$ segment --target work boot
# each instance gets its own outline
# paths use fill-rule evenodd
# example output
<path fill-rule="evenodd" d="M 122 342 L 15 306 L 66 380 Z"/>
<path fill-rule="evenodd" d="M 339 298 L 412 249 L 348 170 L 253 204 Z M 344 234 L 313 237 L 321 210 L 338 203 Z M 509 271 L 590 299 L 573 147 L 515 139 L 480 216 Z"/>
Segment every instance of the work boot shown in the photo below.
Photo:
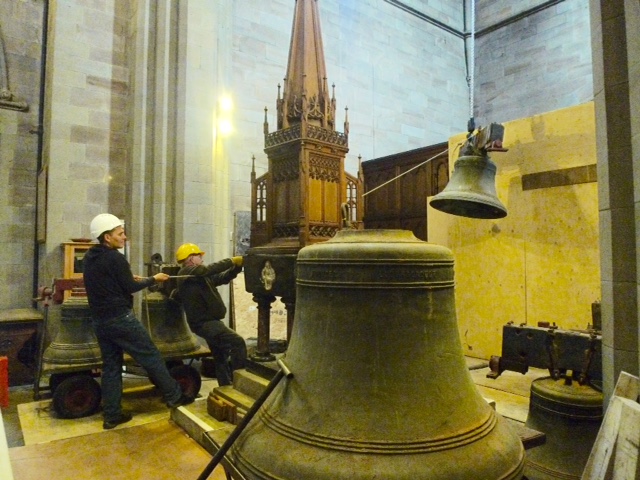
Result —
<path fill-rule="evenodd" d="M 128 413 L 122 412 L 120 416 L 115 419 L 111 420 L 104 420 L 103 425 L 103 429 L 112 429 L 121 424 L 124 424 L 132 419 L 132 414 L 127 412 Z"/>
<path fill-rule="evenodd" d="M 183 393 L 179 399 L 177 401 L 173 402 L 167 402 L 167 404 L 166 404 L 168 408 L 176 408 L 180 406 L 191 404 L 195 400 L 194 397 L 186 395 Z"/>

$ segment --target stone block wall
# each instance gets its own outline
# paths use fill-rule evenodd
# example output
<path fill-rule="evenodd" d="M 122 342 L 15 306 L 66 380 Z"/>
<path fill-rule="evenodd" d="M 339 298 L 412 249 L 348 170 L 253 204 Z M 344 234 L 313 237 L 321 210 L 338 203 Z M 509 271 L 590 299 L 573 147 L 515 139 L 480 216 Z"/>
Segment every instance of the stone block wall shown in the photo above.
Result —
<path fill-rule="evenodd" d="M 475 116 L 479 125 L 486 125 L 491 122 L 503 122 L 579 104 L 593 99 L 593 77 L 592 73 L 590 20 L 588 2 L 581 0 L 561 0 L 547 8 L 535 9 L 550 2 L 539 0 L 518 1 L 500 0 L 496 1 L 481 1 L 477 3 L 475 54 L 476 61 L 475 76 Z"/>
<path fill-rule="evenodd" d="M 0 3 L 0 27 L 3 33 L 11 88 L 31 105 L 28 113 L 0 110 L 0 160 L 3 173 L 0 182 L 1 234 L 0 307 L 27 307 L 33 295 L 31 278 L 35 255 L 39 258 L 41 283 L 62 273 L 61 242 L 88 235 L 88 223 L 95 214 L 107 209 L 129 221 L 137 267 L 157 248 L 167 258 L 182 241 L 207 242 L 216 258 L 229 252 L 233 212 L 249 210 L 251 157 L 255 155 L 258 176 L 266 170 L 263 133 L 266 106 L 270 131 L 276 128 L 275 109 L 278 85 L 286 71 L 294 2 L 290 0 L 194 1 L 151 8 L 142 3 L 117 0 L 90 3 L 74 0 L 51 2 L 44 161 L 49 177 L 46 242 L 34 250 L 37 171 L 37 137 L 29 132 L 37 121 L 40 48 L 43 2 L 34 0 L 7 0 Z M 429 1 L 365 0 L 354 2 L 322 0 L 318 1 L 329 85 L 335 84 L 338 130 L 342 131 L 346 107 L 350 125 L 346 171 L 356 174 L 359 156 L 365 160 L 441 142 L 465 128 L 469 115 L 467 75 L 464 59 L 464 3 L 454 0 Z M 579 0 L 564 0 L 549 8 L 477 38 L 477 117 L 502 121 L 581 102 L 590 88 L 586 12 Z M 478 30 L 518 13 L 509 1 L 478 1 Z M 223 92 L 233 99 L 231 135 L 213 138 L 219 97 Z M 543 3 L 529 0 L 524 9 Z"/>
<path fill-rule="evenodd" d="M 4 55 L 4 62 L 0 63 L 0 88 L 3 99 L 0 103 L 0 309 L 24 308 L 30 306 L 29 300 L 35 295 L 32 285 L 36 215 L 36 191 L 38 168 L 38 137 L 36 133 L 38 124 L 42 25 L 43 4 L 36 0 L 0 2 L 0 47 L 4 46 L 4 51 L 0 51 L 0 55 Z M 18 110 L 11 108 L 17 106 Z"/>
<path fill-rule="evenodd" d="M 48 171 L 47 232 L 41 278 L 60 277 L 63 269 L 61 243 L 73 238 L 90 237 L 88 225 L 92 217 L 107 210 L 128 222 L 128 204 L 131 187 L 130 177 L 129 118 L 129 72 L 125 51 L 128 16 L 128 2 L 117 0 L 89 4 L 76 0 L 51 2 L 48 42 L 46 110 L 44 163 Z"/>

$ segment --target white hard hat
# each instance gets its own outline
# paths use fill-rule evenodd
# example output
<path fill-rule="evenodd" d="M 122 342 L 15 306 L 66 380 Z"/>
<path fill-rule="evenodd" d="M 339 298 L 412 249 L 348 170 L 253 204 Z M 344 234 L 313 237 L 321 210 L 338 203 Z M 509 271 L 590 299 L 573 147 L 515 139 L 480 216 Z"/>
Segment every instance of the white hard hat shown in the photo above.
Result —
<path fill-rule="evenodd" d="M 111 214 L 105 213 L 97 215 L 90 223 L 90 228 L 91 236 L 96 239 L 102 234 L 106 232 L 110 231 L 117 227 L 122 225 L 123 222 L 117 217 Z"/>

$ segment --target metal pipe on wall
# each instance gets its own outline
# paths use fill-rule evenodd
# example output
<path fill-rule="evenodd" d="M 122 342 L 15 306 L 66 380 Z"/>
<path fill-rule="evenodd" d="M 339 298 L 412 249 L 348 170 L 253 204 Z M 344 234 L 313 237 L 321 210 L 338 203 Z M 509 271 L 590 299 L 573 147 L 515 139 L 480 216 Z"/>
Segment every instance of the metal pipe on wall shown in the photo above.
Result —
<path fill-rule="evenodd" d="M 42 34 L 42 42 L 40 66 L 40 81 L 39 94 L 38 117 L 38 123 L 34 132 L 37 136 L 37 143 L 36 185 L 38 181 L 38 175 L 42 169 L 43 159 L 43 147 L 45 96 L 46 63 L 48 40 L 48 32 L 49 0 L 44 0 L 43 9 Z M 46 199 L 38 198 L 41 193 L 36 187 L 36 201 L 34 233 L 33 266 L 32 281 L 33 297 L 37 297 L 38 285 L 39 267 L 40 263 L 39 258 L 40 245 L 38 237 L 38 227 L 40 219 L 38 217 L 38 205 Z M 33 300 L 31 305 L 36 309 L 37 301 Z M 46 211 L 42 213 L 46 215 Z"/>

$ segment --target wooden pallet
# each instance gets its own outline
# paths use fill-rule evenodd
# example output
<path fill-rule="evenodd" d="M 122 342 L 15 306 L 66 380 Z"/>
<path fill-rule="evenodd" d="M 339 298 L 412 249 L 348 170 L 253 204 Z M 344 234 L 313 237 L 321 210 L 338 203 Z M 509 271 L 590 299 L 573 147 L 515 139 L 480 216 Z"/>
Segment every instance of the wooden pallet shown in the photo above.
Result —
<path fill-rule="evenodd" d="M 640 464 L 639 459 L 640 437 L 640 379 L 625 372 L 621 372 L 597 437 L 580 480 L 640 480 Z"/>

